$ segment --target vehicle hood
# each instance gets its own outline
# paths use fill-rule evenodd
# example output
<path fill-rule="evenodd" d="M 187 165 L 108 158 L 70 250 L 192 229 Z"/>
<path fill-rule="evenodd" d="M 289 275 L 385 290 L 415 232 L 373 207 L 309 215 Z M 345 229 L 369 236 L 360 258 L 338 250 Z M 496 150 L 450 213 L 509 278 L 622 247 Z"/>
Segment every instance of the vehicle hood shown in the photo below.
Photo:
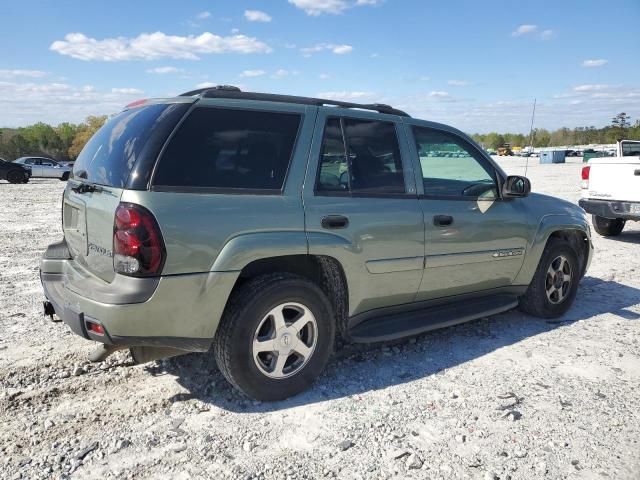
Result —
<path fill-rule="evenodd" d="M 541 215 L 568 215 L 585 219 L 586 222 L 586 214 L 582 208 L 575 204 L 557 197 L 538 193 L 531 193 L 529 196 L 531 203 Z"/>

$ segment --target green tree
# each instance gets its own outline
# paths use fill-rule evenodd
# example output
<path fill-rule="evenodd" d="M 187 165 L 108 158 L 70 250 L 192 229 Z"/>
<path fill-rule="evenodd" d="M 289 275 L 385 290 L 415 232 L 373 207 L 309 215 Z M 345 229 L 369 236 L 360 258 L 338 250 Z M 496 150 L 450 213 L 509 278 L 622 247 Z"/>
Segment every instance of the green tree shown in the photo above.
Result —
<path fill-rule="evenodd" d="M 627 131 L 631 125 L 631 117 L 624 112 L 621 112 L 612 118 L 611 126 L 613 127 L 613 132 L 616 137 L 615 139 L 616 141 L 625 138 Z"/>
<path fill-rule="evenodd" d="M 98 129 L 102 127 L 107 119 L 107 116 L 88 116 L 85 123 L 80 125 L 77 130 L 73 140 L 68 150 L 68 154 L 71 159 L 76 159 L 84 146 Z"/>

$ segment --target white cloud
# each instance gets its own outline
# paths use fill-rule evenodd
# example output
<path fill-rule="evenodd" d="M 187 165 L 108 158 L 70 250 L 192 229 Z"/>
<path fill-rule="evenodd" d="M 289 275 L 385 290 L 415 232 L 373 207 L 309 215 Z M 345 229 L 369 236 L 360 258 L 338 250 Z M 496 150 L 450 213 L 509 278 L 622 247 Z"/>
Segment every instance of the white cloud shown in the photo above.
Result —
<path fill-rule="evenodd" d="M 289 0 L 290 3 L 303 10 L 307 15 L 314 16 L 318 16 L 324 14 L 340 14 L 350 8 L 357 6 L 371 6 L 376 5 L 382 2 L 382 0 L 358 0 L 354 1 L 350 0 Z"/>
<path fill-rule="evenodd" d="M 133 88 L 112 88 L 111 91 L 112 93 L 130 95 L 139 95 L 144 93 L 144 91 L 139 89 Z"/>
<path fill-rule="evenodd" d="M 586 84 L 584 85 L 579 85 L 574 87 L 573 90 L 576 92 L 590 92 L 604 90 L 608 88 L 609 88 L 609 86 L 605 84 Z"/>
<path fill-rule="evenodd" d="M 87 61 L 112 61 L 149 60 L 163 58 L 189 59 L 195 60 L 200 58 L 195 54 L 252 53 L 268 53 L 273 50 L 266 44 L 254 38 L 243 35 L 236 35 L 224 37 L 208 32 L 197 35 L 182 36 L 168 35 L 162 32 L 156 32 L 151 34 L 143 33 L 134 38 L 121 37 L 98 40 L 88 37 L 81 33 L 68 33 L 63 40 L 56 41 L 51 44 L 50 49 L 60 54 Z"/>
<path fill-rule="evenodd" d="M 159 67 L 151 68 L 146 70 L 147 73 L 158 74 L 171 74 L 180 73 L 184 72 L 184 70 L 176 67 L 170 66 L 161 66 L 163 67 Z"/>
<path fill-rule="evenodd" d="M 202 11 L 196 15 L 196 18 L 200 20 L 203 20 L 211 17 L 211 13 L 208 11 Z"/>
<path fill-rule="evenodd" d="M 278 69 L 273 73 L 272 78 L 274 78 L 278 79 L 286 77 L 293 73 L 294 74 L 298 73 L 296 72 L 290 72 L 289 70 L 283 69 Z"/>
<path fill-rule="evenodd" d="M 548 40 L 554 38 L 555 36 L 555 31 L 550 29 L 545 29 L 547 30 L 542 31 L 540 35 L 540 38 L 544 40 Z"/>
<path fill-rule="evenodd" d="M 317 94 L 317 97 L 326 99 L 330 100 L 347 101 L 361 101 L 365 99 L 372 99 L 377 95 L 373 92 L 365 91 L 329 91 L 327 92 L 321 92 Z"/>
<path fill-rule="evenodd" d="M 318 78 L 322 80 L 326 80 L 331 78 L 331 75 L 325 73 L 321 73 Z"/>
<path fill-rule="evenodd" d="M 253 22 L 271 22 L 272 18 L 270 15 L 262 11 L 256 10 L 245 10 L 244 15 L 247 20 Z"/>
<path fill-rule="evenodd" d="M 7 126 L 22 126 L 39 122 L 54 124 L 65 122 L 80 122 L 90 115 L 114 114 L 121 111 L 123 107 L 132 101 L 140 98 L 139 93 L 132 93 L 132 89 L 115 88 L 111 89 L 99 89 L 91 85 L 76 86 L 71 84 L 54 82 L 44 83 L 25 82 L 25 83 L 0 81 L 0 125 Z"/>
<path fill-rule="evenodd" d="M 606 65 L 609 61 L 605 59 L 587 59 L 582 62 L 582 66 L 585 67 L 589 68 L 594 67 L 600 67 Z"/>
<path fill-rule="evenodd" d="M 198 83 L 196 86 L 197 89 L 204 88 L 208 88 L 217 86 L 219 84 L 212 82 L 200 82 L 202 83 Z"/>
<path fill-rule="evenodd" d="M 264 75 L 266 72 L 263 70 L 245 70 L 239 75 L 242 77 L 256 77 Z"/>
<path fill-rule="evenodd" d="M 429 94 L 430 97 L 440 98 L 441 99 L 450 97 L 449 93 L 445 91 L 431 91 Z"/>
<path fill-rule="evenodd" d="M 462 87 L 463 86 L 467 86 L 471 83 L 465 80 L 449 80 L 447 83 L 452 86 L 458 86 Z"/>
<path fill-rule="evenodd" d="M 18 69 L 10 70 L 0 69 L 0 78 L 7 79 L 12 79 L 18 77 L 36 78 L 40 78 L 48 75 L 48 73 L 43 71 L 37 70 L 28 70 Z"/>
<path fill-rule="evenodd" d="M 306 47 L 299 49 L 305 57 L 310 57 L 312 54 L 317 53 L 324 51 L 330 51 L 335 54 L 341 55 L 351 53 L 353 50 L 353 46 L 346 44 L 336 44 L 320 43 L 322 44 L 317 44 L 311 47 Z"/>
<path fill-rule="evenodd" d="M 538 30 L 538 26 L 537 25 L 529 24 L 524 24 L 519 26 L 516 30 L 512 32 L 512 36 L 516 37 L 536 32 Z"/>

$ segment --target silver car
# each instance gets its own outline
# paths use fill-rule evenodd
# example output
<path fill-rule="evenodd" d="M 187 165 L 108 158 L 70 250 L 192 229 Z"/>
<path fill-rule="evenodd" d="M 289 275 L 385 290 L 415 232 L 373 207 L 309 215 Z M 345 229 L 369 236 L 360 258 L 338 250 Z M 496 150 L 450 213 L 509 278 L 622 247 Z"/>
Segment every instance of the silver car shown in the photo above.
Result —
<path fill-rule="evenodd" d="M 57 178 L 63 181 L 68 180 L 72 169 L 53 160 L 45 157 L 22 157 L 14 161 L 24 165 L 30 166 L 32 171 L 31 178 Z"/>

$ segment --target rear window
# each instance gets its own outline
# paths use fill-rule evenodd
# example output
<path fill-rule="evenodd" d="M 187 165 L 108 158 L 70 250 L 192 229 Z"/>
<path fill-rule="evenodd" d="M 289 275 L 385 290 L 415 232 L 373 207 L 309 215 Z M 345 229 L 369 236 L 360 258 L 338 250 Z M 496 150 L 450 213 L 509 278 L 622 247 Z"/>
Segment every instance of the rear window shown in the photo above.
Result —
<path fill-rule="evenodd" d="M 169 143 L 158 165 L 153 182 L 156 187 L 186 187 L 222 189 L 251 189 L 277 192 L 282 189 L 291 158 L 301 119 L 299 114 L 202 107 L 194 110 L 184 122 Z"/>
<path fill-rule="evenodd" d="M 85 146 L 78 157 L 73 168 L 73 177 L 86 180 L 96 184 L 121 188 L 125 187 L 130 173 L 152 131 L 176 105 L 157 104 L 124 111 L 109 119 L 102 128 L 98 130 Z"/>

